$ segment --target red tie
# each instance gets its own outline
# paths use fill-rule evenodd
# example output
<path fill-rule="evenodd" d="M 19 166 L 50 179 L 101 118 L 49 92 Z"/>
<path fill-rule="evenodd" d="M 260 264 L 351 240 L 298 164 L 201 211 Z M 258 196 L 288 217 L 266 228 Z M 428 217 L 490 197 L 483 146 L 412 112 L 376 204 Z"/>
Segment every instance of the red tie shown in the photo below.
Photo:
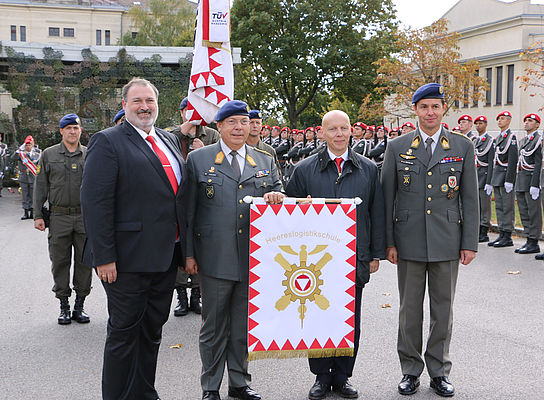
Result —
<path fill-rule="evenodd" d="M 344 160 L 342 157 L 339 157 L 335 158 L 335 161 L 338 168 L 338 173 L 341 174 L 342 169 L 341 165 Z"/>
<path fill-rule="evenodd" d="M 165 171 L 173 189 L 175 194 L 177 193 L 178 187 L 178 182 L 170 162 L 165 154 L 157 145 L 154 138 L 152 136 L 148 135 L 146 138 L 147 141 L 151 143 L 153 151 L 155 152 L 159 159 Z"/>

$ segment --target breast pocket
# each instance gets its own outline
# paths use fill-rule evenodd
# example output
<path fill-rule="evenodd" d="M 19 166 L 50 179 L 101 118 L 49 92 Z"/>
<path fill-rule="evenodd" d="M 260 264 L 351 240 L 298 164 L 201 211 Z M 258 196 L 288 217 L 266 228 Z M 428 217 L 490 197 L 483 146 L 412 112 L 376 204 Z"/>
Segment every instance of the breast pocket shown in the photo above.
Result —
<path fill-rule="evenodd" d="M 66 175 L 67 171 L 64 161 L 49 161 L 49 174 L 48 176 L 50 185 L 53 188 L 64 185 L 67 177 Z"/>
<path fill-rule="evenodd" d="M 416 165 L 411 165 L 399 164 L 397 168 L 398 182 L 398 186 L 400 190 L 407 192 L 418 192 L 418 184 L 420 172 L 420 166 Z"/>
<path fill-rule="evenodd" d="M 199 198 L 204 200 L 205 204 L 211 205 L 222 206 L 223 176 L 213 176 L 201 174 L 199 178 Z"/>
<path fill-rule="evenodd" d="M 462 173 L 463 169 L 463 165 L 461 161 L 456 161 L 458 162 L 453 162 L 444 164 L 440 164 L 440 169 L 439 167 L 442 182 L 441 183 L 442 185 L 447 184 L 450 189 L 454 189 L 459 187 Z"/>
<path fill-rule="evenodd" d="M 256 197 L 260 197 L 264 196 L 264 194 L 271 191 L 271 188 L 273 184 L 271 178 L 267 177 L 257 178 L 255 178 L 255 185 L 256 189 L 255 194 Z"/>

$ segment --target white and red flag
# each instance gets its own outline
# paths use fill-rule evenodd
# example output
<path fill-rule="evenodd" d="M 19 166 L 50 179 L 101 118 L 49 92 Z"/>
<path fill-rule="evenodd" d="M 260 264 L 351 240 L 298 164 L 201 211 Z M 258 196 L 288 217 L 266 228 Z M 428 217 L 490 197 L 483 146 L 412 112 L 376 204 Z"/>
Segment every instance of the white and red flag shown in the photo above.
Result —
<path fill-rule="evenodd" d="M 303 357 L 323 357 L 352 355 L 354 347 L 354 324 L 356 264 L 356 207 L 352 199 L 346 199 L 340 204 L 329 204 L 314 198 L 312 204 L 293 204 L 267 205 L 256 200 L 251 206 L 250 227 L 250 271 L 248 316 L 248 343 L 249 359 Z"/>
<path fill-rule="evenodd" d="M 216 113 L 225 102 L 232 100 L 234 88 L 233 66 L 230 43 L 230 0 L 200 0 L 198 6 L 193 60 L 189 86 L 187 113 L 188 120 L 195 125 L 206 125 L 214 121 Z"/>
<path fill-rule="evenodd" d="M 27 168 L 34 176 L 37 174 L 37 167 L 27 155 L 21 150 L 16 150 L 19 155 L 22 162 Z"/>

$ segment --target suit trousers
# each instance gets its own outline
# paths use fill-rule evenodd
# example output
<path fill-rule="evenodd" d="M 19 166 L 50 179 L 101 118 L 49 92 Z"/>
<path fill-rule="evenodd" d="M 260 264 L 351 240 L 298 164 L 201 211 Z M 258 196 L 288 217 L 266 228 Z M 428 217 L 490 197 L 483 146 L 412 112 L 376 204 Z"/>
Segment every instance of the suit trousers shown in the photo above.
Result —
<path fill-rule="evenodd" d="M 451 365 L 449 353 L 453 321 L 453 305 L 459 265 L 459 260 L 436 262 L 418 262 L 399 259 L 397 269 L 400 300 L 398 337 L 397 349 L 403 374 L 418 376 L 422 373 L 425 363 L 431 378 L 442 376 L 449 376 Z M 426 285 L 428 289 L 430 306 L 430 329 L 428 337 L 424 363 L 421 356 L 422 347 L 423 307 Z"/>
<path fill-rule="evenodd" d="M 494 189 L 495 204 L 498 226 L 500 231 L 510 233 L 514 230 L 514 221 L 515 193 L 514 189 L 508 194 L 503 186 L 495 186 Z"/>
<path fill-rule="evenodd" d="M 491 205 L 491 196 L 488 196 L 484 189 L 479 189 L 479 194 L 480 216 L 480 226 L 490 227 Z"/>
<path fill-rule="evenodd" d="M 542 228 L 542 224 L 541 203 L 540 196 L 534 201 L 528 191 L 526 192 L 517 192 L 517 201 L 521 220 L 524 228 L 524 232 L 527 238 L 536 240 L 540 239 Z"/>
<path fill-rule="evenodd" d="M 352 376 L 359 345 L 361 316 L 362 294 L 363 287 L 356 286 L 355 295 L 355 312 L 354 343 L 354 352 L 353 356 L 328 357 L 322 358 L 310 358 L 308 359 L 311 372 L 316 375 L 316 380 L 320 381 L 326 384 L 333 385 L 342 385 L 346 380 Z"/>
<path fill-rule="evenodd" d="M 252 377 L 248 373 L 247 327 L 248 311 L 248 281 L 241 282 L 215 278 L 200 273 L 200 281 L 202 305 L 202 323 L 199 341 L 200 355 L 202 364 L 201 385 L 203 391 L 214 391 L 220 389 L 226 361 L 228 371 L 229 387 L 244 387 L 250 383 Z"/>
<path fill-rule="evenodd" d="M 175 285 L 176 288 L 182 288 L 186 289 L 191 288 L 198 288 L 199 286 L 199 275 L 197 274 L 189 274 L 183 270 L 182 269 L 178 269 Z"/>
<path fill-rule="evenodd" d="M 82 263 L 83 250 L 86 236 L 81 215 L 65 215 L 53 213 L 51 215 L 48 235 L 49 253 L 54 284 L 52 289 L 57 298 L 70 297 L 71 293 L 70 282 L 70 271 L 72 263 L 72 248 L 74 249 L 73 260 L 73 287 L 77 295 L 81 296 L 85 296 L 89 295 L 91 289 L 92 273 L 92 269 L 88 266 Z"/>
<path fill-rule="evenodd" d="M 166 272 L 146 273 L 119 272 L 115 283 L 103 283 L 107 295 L 109 316 L 104 354 L 102 381 L 102 399 L 107 400 L 155 400 L 159 397 L 154 387 L 157 359 L 162 333 L 162 328 L 168 319 L 177 269 L 174 256 L 170 267 Z M 179 252 L 179 246 L 176 246 L 175 252 Z"/>
<path fill-rule="evenodd" d="M 33 181 L 31 182 L 20 182 L 20 186 L 22 195 L 22 206 L 24 210 L 28 210 L 33 209 L 33 189 L 34 185 Z"/>

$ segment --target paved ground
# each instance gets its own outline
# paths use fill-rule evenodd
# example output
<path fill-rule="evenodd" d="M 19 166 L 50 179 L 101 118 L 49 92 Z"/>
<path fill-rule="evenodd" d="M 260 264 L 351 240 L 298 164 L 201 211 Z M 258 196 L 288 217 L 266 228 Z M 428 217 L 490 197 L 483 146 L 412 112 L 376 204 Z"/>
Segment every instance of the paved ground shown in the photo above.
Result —
<path fill-rule="evenodd" d="M 0 372 L 0 400 L 37 399 L 89 400 L 100 398 L 100 376 L 106 321 L 105 295 L 98 280 L 93 278 L 94 289 L 85 307 L 93 320 L 88 325 L 57 326 L 58 304 L 51 291 L 52 286 L 45 233 L 34 230 L 32 221 L 21 221 L 20 197 L 4 190 L 0 203 Z M 468 267 L 462 267 L 458 284 L 454 330 L 451 352 L 454 365 L 451 378 L 457 389 L 456 399 L 542 399 L 544 344 L 544 263 L 535 261 L 532 256 L 514 255 L 513 249 L 492 249 L 482 245 L 476 261 Z M 361 347 L 352 382 L 359 388 L 362 399 L 399 399 L 396 389 L 400 374 L 396 351 L 396 337 L 398 302 L 395 267 L 385 261 L 364 291 Z M 168 400 L 196 400 L 200 398 L 199 377 L 200 365 L 197 346 L 197 338 L 200 321 L 199 316 L 192 314 L 182 318 L 171 317 L 165 326 L 157 376 L 157 387 L 162 398 Z M 250 363 L 254 388 L 269 400 L 304 400 L 314 379 L 304 359 L 264 360 Z M 428 387 L 428 376 L 423 374 L 421 390 L 410 399 L 439 399 Z M 171 349 L 167 346 L 180 343 L 182 349 Z M 220 392 L 227 399 L 226 382 Z M 518 275 L 506 274 L 513 270 L 522 272 Z M 389 303 L 392 308 L 381 308 Z"/>

